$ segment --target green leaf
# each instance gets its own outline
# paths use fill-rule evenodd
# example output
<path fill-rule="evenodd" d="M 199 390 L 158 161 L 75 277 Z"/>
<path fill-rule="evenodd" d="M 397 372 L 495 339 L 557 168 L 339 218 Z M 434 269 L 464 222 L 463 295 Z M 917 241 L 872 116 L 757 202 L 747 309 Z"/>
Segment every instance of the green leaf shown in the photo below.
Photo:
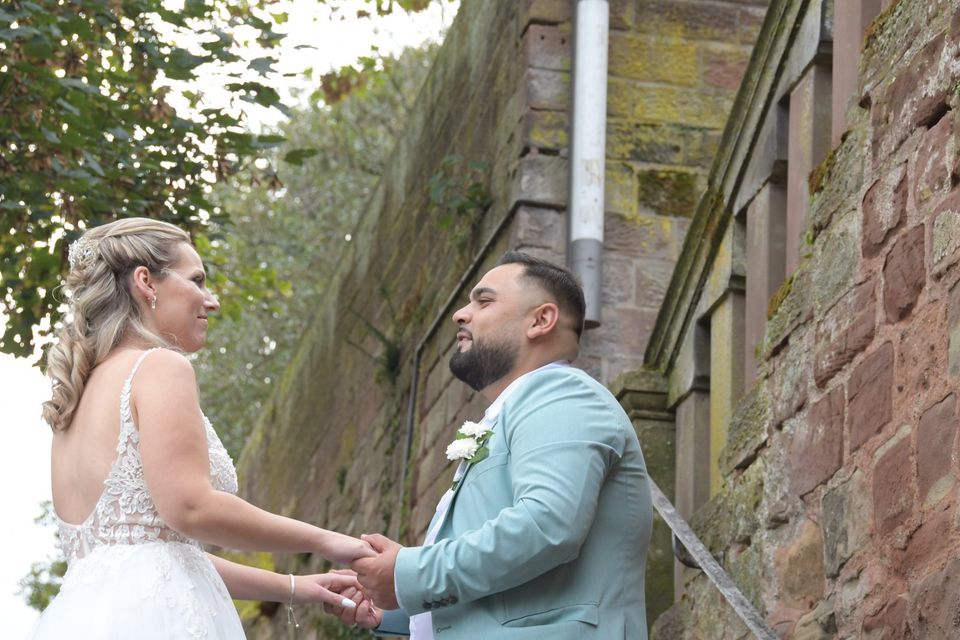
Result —
<path fill-rule="evenodd" d="M 288 152 L 283 156 L 283 161 L 298 166 L 302 165 L 304 160 L 315 156 L 320 153 L 319 149 L 313 148 L 307 148 L 303 149 L 295 149 Z"/>

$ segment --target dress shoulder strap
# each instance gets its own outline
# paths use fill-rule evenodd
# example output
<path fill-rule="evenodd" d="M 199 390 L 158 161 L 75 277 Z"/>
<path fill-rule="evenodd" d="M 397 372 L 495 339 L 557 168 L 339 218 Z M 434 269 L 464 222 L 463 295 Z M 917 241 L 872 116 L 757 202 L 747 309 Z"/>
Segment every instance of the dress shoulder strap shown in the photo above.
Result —
<path fill-rule="evenodd" d="M 124 383 L 124 388 L 127 392 L 137 371 L 148 354 L 162 349 L 162 347 L 153 347 L 142 352 L 135 362 Z"/>
<path fill-rule="evenodd" d="M 133 378 L 146 356 L 155 351 L 162 349 L 162 347 L 155 347 L 145 351 L 139 355 L 135 362 L 122 387 L 120 398 L 121 420 L 121 428 L 120 441 L 118 444 L 118 450 L 122 449 L 124 445 L 127 431 L 136 431 L 136 426 L 133 421 L 132 412 L 130 406 L 130 396 Z"/>

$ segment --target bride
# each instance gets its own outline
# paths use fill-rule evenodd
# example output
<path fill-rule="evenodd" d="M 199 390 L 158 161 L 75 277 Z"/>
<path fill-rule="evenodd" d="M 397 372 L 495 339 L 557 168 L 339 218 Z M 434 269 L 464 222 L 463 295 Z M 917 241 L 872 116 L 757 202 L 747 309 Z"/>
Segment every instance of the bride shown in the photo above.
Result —
<path fill-rule="evenodd" d="M 69 566 L 60 592 L 36 623 L 30 638 L 241 638 L 245 636 L 231 598 L 271 601 L 290 605 L 308 602 L 357 607 L 357 622 L 366 627 L 376 626 L 378 616 L 350 572 L 296 576 L 279 574 L 234 563 L 203 552 L 201 542 L 241 550 L 315 553 L 340 564 L 374 554 L 366 542 L 260 509 L 236 496 L 237 479 L 233 463 L 200 408 L 194 370 L 186 356 L 205 345 L 208 316 L 220 307 L 216 298 L 207 288 L 203 264 L 183 229 L 155 220 L 133 217 L 90 229 L 70 247 L 67 283 L 69 310 L 47 360 L 47 373 L 52 381 L 52 399 L 44 404 L 43 417 L 52 426 L 52 489 L 61 542 Z"/>

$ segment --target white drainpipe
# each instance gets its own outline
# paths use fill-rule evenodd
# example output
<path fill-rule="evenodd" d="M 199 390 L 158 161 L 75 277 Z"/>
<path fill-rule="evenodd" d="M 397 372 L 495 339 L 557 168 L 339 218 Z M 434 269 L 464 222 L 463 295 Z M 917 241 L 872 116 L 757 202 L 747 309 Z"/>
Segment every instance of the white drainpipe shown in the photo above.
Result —
<path fill-rule="evenodd" d="M 568 225 L 569 239 L 568 264 L 582 282 L 586 299 L 586 328 L 592 328 L 600 325 L 602 281 L 602 258 L 604 215 L 605 143 L 607 95 L 607 79 L 609 27 L 609 5 L 607 0 L 573 0 L 575 7 L 573 73 L 573 93 L 571 134 L 569 220 Z"/>

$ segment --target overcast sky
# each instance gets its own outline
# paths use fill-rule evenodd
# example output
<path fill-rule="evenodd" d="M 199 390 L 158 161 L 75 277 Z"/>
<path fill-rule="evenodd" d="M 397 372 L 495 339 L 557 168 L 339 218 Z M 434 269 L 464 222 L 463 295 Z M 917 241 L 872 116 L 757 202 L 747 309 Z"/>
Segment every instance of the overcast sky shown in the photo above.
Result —
<path fill-rule="evenodd" d="M 38 615 L 15 594 L 18 582 L 34 563 L 54 554 L 54 531 L 34 525 L 34 519 L 40 512 L 39 502 L 50 499 L 50 472 L 49 463 L 50 429 L 40 418 L 41 402 L 49 397 L 49 387 L 40 372 L 27 361 L 0 353 L 0 392 L 4 414 L 3 424 L 12 441 L 4 449 L 6 458 L 0 466 L 0 483 L 4 513 L 4 558 L 0 569 L 0 638 L 24 638 Z M 457 3 L 434 3 L 429 10 L 410 16 L 399 14 L 375 19 L 356 19 L 356 8 L 366 8 L 360 1 L 350 0 L 342 14 L 350 18 L 344 21 L 330 16 L 329 9 L 313 0 L 294 0 L 270 7 L 272 12 L 289 11 L 290 21 L 276 30 L 289 32 L 284 44 L 280 71 L 291 72 L 313 67 L 315 76 L 352 63 L 360 56 L 369 54 L 371 45 L 375 43 L 383 54 L 396 54 L 406 46 L 417 46 L 428 40 L 437 40 L 456 13 Z M 272 123 L 277 116 L 261 113 L 251 115 Z M 312 44 L 316 49 L 294 49 L 300 44 Z"/>

